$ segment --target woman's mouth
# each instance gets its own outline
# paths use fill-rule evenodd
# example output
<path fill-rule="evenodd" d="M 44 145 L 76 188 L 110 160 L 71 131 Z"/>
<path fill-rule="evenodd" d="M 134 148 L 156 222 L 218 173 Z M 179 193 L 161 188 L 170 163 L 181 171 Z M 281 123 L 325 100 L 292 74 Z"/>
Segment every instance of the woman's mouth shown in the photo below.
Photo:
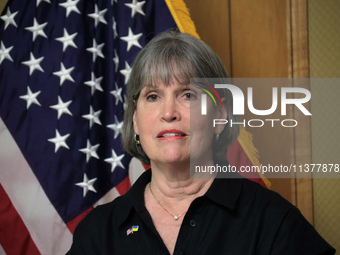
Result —
<path fill-rule="evenodd" d="M 173 133 L 165 133 L 167 134 L 163 134 L 163 135 L 159 137 L 166 137 L 181 136 L 186 136 L 184 135 Z"/>
<path fill-rule="evenodd" d="M 165 140 L 174 139 L 182 139 L 186 137 L 187 136 L 184 132 L 177 130 L 162 130 L 157 136 L 158 139 L 167 139 Z"/>

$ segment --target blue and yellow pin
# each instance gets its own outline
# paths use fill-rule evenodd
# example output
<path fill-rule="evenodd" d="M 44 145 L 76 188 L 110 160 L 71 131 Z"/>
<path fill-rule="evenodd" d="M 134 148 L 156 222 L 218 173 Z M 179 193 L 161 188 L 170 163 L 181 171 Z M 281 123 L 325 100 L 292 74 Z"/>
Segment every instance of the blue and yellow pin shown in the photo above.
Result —
<path fill-rule="evenodd" d="M 127 232 L 127 236 L 134 233 L 135 231 L 136 233 L 139 229 L 139 226 L 138 225 L 134 225 L 128 229 Z"/>

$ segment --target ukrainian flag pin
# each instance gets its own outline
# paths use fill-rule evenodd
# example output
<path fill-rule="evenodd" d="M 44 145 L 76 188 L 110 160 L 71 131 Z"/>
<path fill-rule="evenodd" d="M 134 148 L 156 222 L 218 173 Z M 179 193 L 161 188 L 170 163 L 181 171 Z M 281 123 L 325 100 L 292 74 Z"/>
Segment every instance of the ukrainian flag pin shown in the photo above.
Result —
<path fill-rule="evenodd" d="M 127 232 L 127 236 L 134 233 L 135 231 L 136 233 L 139 229 L 139 226 L 138 225 L 134 225 L 128 229 Z"/>

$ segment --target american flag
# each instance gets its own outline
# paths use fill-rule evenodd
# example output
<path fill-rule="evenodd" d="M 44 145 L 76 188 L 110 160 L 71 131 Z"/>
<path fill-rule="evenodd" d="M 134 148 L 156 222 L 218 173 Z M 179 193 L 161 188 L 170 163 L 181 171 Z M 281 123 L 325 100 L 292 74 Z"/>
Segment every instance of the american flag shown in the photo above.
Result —
<path fill-rule="evenodd" d="M 131 166 L 131 157 L 123 151 L 120 138 L 124 109 L 126 105 L 125 95 L 127 82 L 133 61 L 138 52 L 157 34 L 168 29 L 177 27 L 166 3 L 162 0 L 97 0 L 93 1 L 77 0 L 10 0 L 2 13 L 0 21 L 0 193 L 1 200 L 0 211 L 0 253 L 15 254 L 64 254 L 71 245 L 73 228 L 96 204 L 104 202 L 124 193 L 130 187 L 129 170 Z"/>

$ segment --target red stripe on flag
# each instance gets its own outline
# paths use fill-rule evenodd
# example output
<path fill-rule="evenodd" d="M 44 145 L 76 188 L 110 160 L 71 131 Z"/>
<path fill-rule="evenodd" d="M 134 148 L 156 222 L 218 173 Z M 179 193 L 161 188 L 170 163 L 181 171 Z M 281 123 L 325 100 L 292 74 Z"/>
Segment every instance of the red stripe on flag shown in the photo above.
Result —
<path fill-rule="evenodd" d="M 127 176 L 126 178 L 115 187 L 118 191 L 120 195 L 124 195 L 130 188 L 131 187 L 131 183 L 129 177 Z"/>
<path fill-rule="evenodd" d="M 11 255 L 24 254 L 31 255 L 40 254 L 27 229 L 19 214 L 18 214 L 6 192 L 0 183 L 0 238 L 0 242 L 7 255 Z"/>
<path fill-rule="evenodd" d="M 81 220 L 85 218 L 85 216 L 89 214 L 89 212 L 94 208 L 92 207 L 90 208 L 72 220 L 66 224 L 66 225 L 72 234 L 73 234 L 75 229 Z"/>
<path fill-rule="evenodd" d="M 145 170 L 148 170 L 152 167 L 149 165 L 147 165 L 142 162 L 141 162 Z"/>
<path fill-rule="evenodd" d="M 239 140 L 235 140 L 232 145 L 228 148 L 227 157 L 228 161 L 231 166 L 236 166 L 238 170 L 239 170 L 241 166 L 253 166 L 253 164 L 238 141 Z M 239 172 L 239 174 L 249 179 L 258 183 L 267 188 L 268 188 L 265 183 L 262 179 L 261 176 L 257 173 L 245 173 Z"/>

